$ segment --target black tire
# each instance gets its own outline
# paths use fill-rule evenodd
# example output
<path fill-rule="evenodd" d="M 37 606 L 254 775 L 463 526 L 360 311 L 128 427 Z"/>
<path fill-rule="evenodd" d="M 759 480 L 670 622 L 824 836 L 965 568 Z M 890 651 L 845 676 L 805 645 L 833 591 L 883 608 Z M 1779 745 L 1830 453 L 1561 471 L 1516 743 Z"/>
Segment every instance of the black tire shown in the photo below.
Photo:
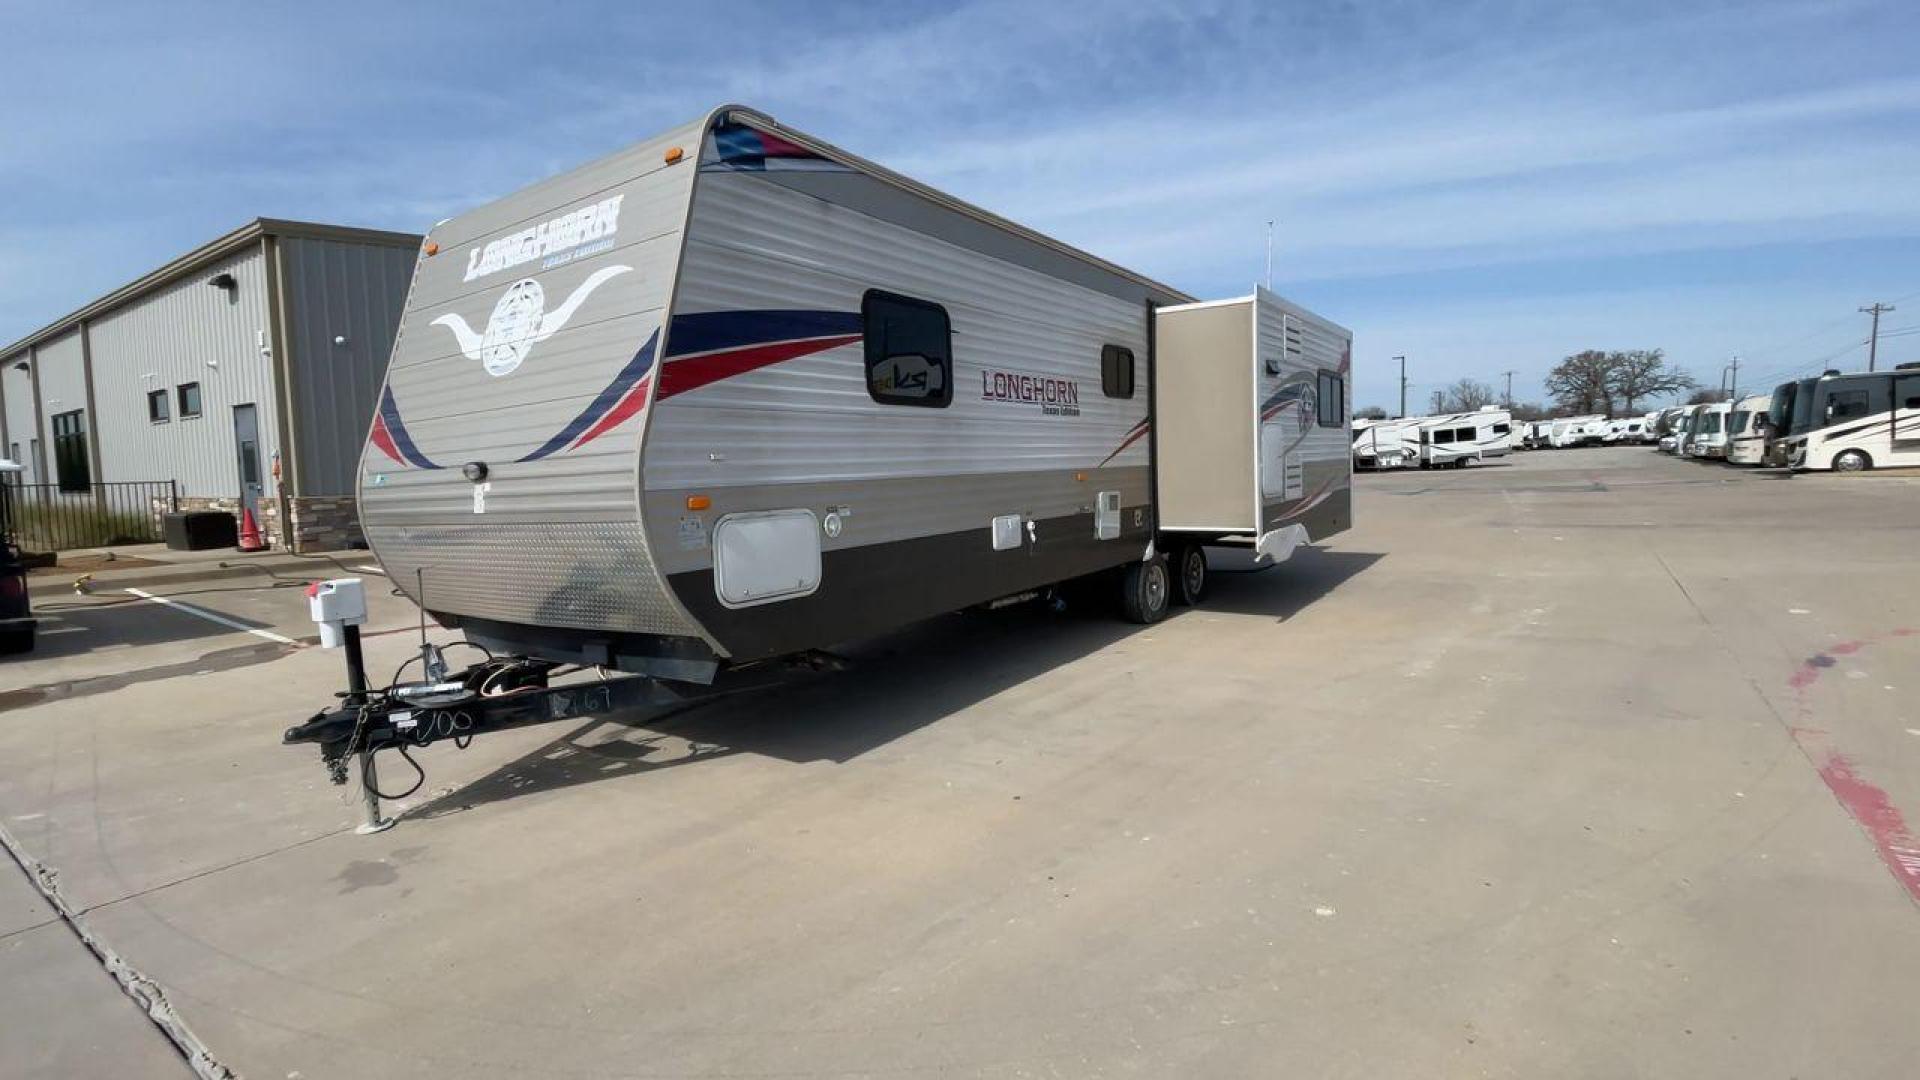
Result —
<path fill-rule="evenodd" d="M 1206 555 L 1203 546 L 1198 544 L 1189 544 L 1175 549 L 1172 566 L 1173 602 L 1181 606 L 1197 606 L 1203 598 L 1208 584 L 1208 568 Z"/>
<path fill-rule="evenodd" d="M 1863 451 L 1855 449 L 1849 449 L 1841 453 L 1834 458 L 1832 464 L 1833 470 L 1837 472 L 1855 472 L 1866 471 L 1872 467 L 1871 457 Z"/>
<path fill-rule="evenodd" d="M 1143 625 L 1150 625 L 1161 621 L 1167 613 L 1171 598 L 1172 587 L 1165 557 L 1155 556 L 1153 559 L 1129 565 L 1121 577 L 1122 597 L 1122 613 L 1128 621 Z"/>
<path fill-rule="evenodd" d="M 29 629 L 0 632 L 0 655 L 14 655 L 31 651 L 34 646 L 34 630 Z"/>

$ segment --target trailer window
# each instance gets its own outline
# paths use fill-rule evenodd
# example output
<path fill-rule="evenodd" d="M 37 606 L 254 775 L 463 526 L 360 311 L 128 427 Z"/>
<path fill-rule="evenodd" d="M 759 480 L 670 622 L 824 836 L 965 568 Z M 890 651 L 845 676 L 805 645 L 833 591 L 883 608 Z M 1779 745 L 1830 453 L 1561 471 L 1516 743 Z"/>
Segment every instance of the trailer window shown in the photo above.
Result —
<path fill-rule="evenodd" d="M 1438 429 L 1432 432 L 1432 442 L 1439 444 L 1452 444 L 1455 440 L 1455 433 L 1453 429 Z"/>
<path fill-rule="evenodd" d="M 1107 344 L 1102 347 L 1102 386 L 1106 396 L 1117 398 L 1130 398 L 1134 396 L 1135 374 L 1134 355 L 1130 349 L 1122 346 Z"/>
<path fill-rule="evenodd" d="M 951 327 L 947 312 L 938 304 L 870 289 L 862 299 L 865 360 L 869 393 L 875 401 L 886 404 L 944 408 L 952 401 Z"/>
<path fill-rule="evenodd" d="M 1898 409 L 1920 409 L 1920 375 L 1904 375 L 1896 378 L 1894 394 Z"/>
<path fill-rule="evenodd" d="M 1511 429 L 1509 424 L 1501 423 L 1497 423 L 1493 425 L 1492 430 L 1495 435 L 1506 435 L 1510 434 Z"/>
<path fill-rule="evenodd" d="M 1318 424 L 1324 427 L 1343 427 L 1346 418 L 1345 409 L 1344 379 L 1336 374 L 1321 371 L 1318 375 Z"/>

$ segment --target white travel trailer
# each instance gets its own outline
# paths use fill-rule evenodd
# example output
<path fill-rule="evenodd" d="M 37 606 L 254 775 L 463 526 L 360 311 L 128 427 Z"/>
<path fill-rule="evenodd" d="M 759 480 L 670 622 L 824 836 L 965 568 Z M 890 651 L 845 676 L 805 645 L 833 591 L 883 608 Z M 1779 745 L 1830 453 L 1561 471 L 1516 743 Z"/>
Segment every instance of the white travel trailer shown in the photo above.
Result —
<path fill-rule="evenodd" d="M 700 684 L 723 670 L 881 632 L 907 622 L 1111 570 L 1128 617 L 1148 623 L 1205 587 L 1204 543 L 1241 542 L 1273 558 L 1350 526 L 1349 332 L 1265 292 L 1212 306 L 954 199 L 746 109 L 733 106 L 436 226 L 424 244 L 359 473 L 359 504 L 368 543 L 397 586 L 441 622 L 500 655 L 593 665 Z"/>
<path fill-rule="evenodd" d="M 1725 458 L 1731 464 L 1757 465 L 1762 463 L 1768 444 L 1767 425 L 1772 398 L 1770 394 L 1755 394 L 1744 398 L 1734 405 L 1728 424 L 1728 443 Z"/>
<path fill-rule="evenodd" d="M 1694 416 L 1686 449 L 1687 456 L 1699 458 L 1725 458 L 1728 447 L 1728 423 L 1732 410 L 1732 403 L 1720 402 L 1703 406 Z"/>
<path fill-rule="evenodd" d="M 1557 448 L 1574 447 L 1599 443 L 1605 434 L 1607 417 L 1595 414 L 1556 419 L 1552 424 L 1547 445 Z"/>
<path fill-rule="evenodd" d="M 1602 443 L 1607 445 L 1628 444 L 1636 444 L 1645 440 L 1646 418 L 1637 416 L 1630 418 L 1616 419 L 1608 422 L 1605 433 L 1602 437 Z"/>
<path fill-rule="evenodd" d="M 1419 430 L 1421 418 L 1404 418 L 1396 420 L 1373 421 L 1363 430 L 1358 430 L 1352 445 L 1353 462 L 1357 469 L 1390 469 L 1414 467 L 1420 460 Z"/>
<path fill-rule="evenodd" d="M 1510 449 L 1511 415 L 1507 410 L 1489 408 L 1473 412 L 1420 418 L 1418 429 L 1420 464 L 1426 468 L 1446 466 L 1458 467 L 1508 455 Z"/>
<path fill-rule="evenodd" d="M 1786 438 L 1790 464 L 1796 469 L 1858 471 L 1878 467 L 1920 466 L 1920 363 L 1906 363 L 1890 371 L 1843 374 L 1831 373 L 1798 383 L 1792 410 L 1792 429 Z"/>

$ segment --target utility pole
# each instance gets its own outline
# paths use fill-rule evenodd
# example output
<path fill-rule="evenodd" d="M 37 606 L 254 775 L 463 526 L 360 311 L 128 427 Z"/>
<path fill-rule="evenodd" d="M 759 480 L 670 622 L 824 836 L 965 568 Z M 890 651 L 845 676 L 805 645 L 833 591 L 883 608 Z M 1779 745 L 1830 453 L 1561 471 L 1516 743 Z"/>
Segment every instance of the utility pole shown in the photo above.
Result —
<path fill-rule="evenodd" d="M 1726 392 L 1728 401 L 1738 400 L 1738 372 L 1740 365 L 1740 357 L 1734 354 L 1729 365 L 1723 368 L 1722 377 L 1722 389 Z"/>
<path fill-rule="evenodd" d="M 1396 356 L 1392 358 L 1399 363 L 1399 409 L 1397 418 L 1406 418 L 1406 393 L 1407 389 L 1406 366 L 1406 356 Z"/>
<path fill-rule="evenodd" d="M 1877 343 L 1879 318 L 1882 313 L 1896 311 L 1895 306 L 1876 302 L 1871 305 L 1860 307 L 1858 312 L 1870 314 L 1872 319 L 1872 327 L 1869 344 L 1869 372 L 1874 371 L 1877 357 Z"/>
<path fill-rule="evenodd" d="M 1271 292 L 1272 280 L 1272 249 L 1274 221 L 1270 218 L 1266 223 L 1266 258 L 1265 287 Z"/>
<path fill-rule="evenodd" d="M 1504 404 L 1511 408 L 1513 403 L 1512 388 L 1512 378 L 1515 372 L 1511 370 L 1503 372 L 1505 379 L 1505 387 Z"/>
<path fill-rule="evenodd" d="M 1443 406 L 1444 396 L 1443 391 L 1435 390 L 1431 396 L 1431 404 L 1432 413 L 1437 415 L 1443 411 Z"/>

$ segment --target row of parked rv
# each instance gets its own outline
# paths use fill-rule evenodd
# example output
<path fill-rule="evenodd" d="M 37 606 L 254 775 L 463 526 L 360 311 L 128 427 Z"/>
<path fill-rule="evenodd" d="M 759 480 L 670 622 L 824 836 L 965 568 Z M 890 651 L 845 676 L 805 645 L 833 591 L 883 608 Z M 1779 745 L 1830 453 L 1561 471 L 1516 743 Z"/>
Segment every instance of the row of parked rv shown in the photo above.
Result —
<path fill-rule="evenodd" d="M 1659 450 L 1685 457 L 1718 459 L 1737 464 L 1781 466 L 1810 470 L 1859 471 L 1876 467 L 1920 466 L 1920 363 L 1909 363 L 1886 372 L 1842 373 L 1830 371 L 1815 377 L 1780 384 L 1769 393 L 1755 394 L 1733 401 L 1668 409 L 1658 415 Z"/>
<path fill-rule="evenodd" d="M 1855 471 L 1876 467 L 1920 466 L 1920 363 L 1909 363 L 1889 371 L 1844 374 L 1832 371 L 1729 402 L 1682 406 L 1624 418 L 1588 415 L 1514 424 L 1508 411 L 1491 407 L 1468 413 L 1375 420 L 1354 420 L 1353 461 L 1359 470 L 1471 465 L 1518 450 L 1610 445 L 1656 444 L 1662 452 L 1739 464 L 1785 466 L 1797 469 Z"/>
<path fill-rule="evenodd" d="M 1471 412 L 1394 419 L 1354 420 L 1353 458 L 1356 469 L 1463 467 L 1506 455 L 1514 450 L 1653 442 L 1650 432 L 1659 413 L 1614 420 L 1597 414 L 1515 424 L 1508 409 L 1489 407 Z"/>

